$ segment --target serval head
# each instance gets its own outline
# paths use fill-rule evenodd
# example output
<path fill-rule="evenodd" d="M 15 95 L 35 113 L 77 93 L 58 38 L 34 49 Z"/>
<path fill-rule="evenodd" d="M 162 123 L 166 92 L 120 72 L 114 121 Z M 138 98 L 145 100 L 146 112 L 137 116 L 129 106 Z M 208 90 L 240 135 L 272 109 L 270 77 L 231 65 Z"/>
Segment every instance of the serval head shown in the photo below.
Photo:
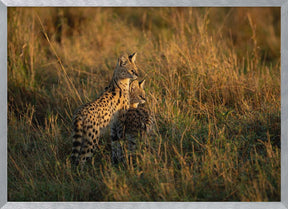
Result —
<path fill-rule="evenodd" d="M 144 86 L 145 80 L 143 80 L 139 82 L 136 80 L 135 80 L 130 83 L 130 107 L 135 108 L 137 108 L 139 104 L 142 104 L 146 102 Z"/>
<path fill-rule="evenodd" d="M 138 75 L 138 71 L 137 67 L 135 63 L 136 57 L 137 54 L 135 53 L 132 54 L 128 56 L 127 55 L 123 55 L 118 59 L 117 66 L 114 72 L 113 78 L 119 80 L 129 79 L 133 80 L 137 79 Z"/>

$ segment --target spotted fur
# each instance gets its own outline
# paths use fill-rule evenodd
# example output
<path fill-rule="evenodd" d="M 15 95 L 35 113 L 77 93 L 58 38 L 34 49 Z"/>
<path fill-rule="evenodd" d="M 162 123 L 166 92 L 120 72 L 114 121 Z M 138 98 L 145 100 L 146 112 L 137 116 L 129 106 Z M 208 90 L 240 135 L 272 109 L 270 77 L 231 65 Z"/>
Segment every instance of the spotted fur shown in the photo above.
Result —
<path fill-rule="evenodd" d="M 100 137 L 109 124 L 113 124 L 119 113 L 119 111 L 126 110 L 130 107 L 129 85 L 131 80 L 137 79 L 138 74 L 138 70 L 135 64 L 136 53 L 129 56 L 121 56 L 118 60 L 113 76 L 108 88 L 105 91 L 99 98 L 94 101 L 79 107 L 76 111 L 73 117 L 73 145 L 71 157 L 71 162 L 76 165 L 84 163 L 91 158 L 97 146 Z"/>
<path fill-rule="evenodd" d="M 130 90 L 130 107 L 128 111 L 124 111 L 120 112 L 117 120 L 114 124 L 111 129 L 112 153 L 112 160 L 115 164 L 123 160 L 123 148 L 121 145 L 120 141 L 128 141 L 128 150 L 131 154 L 135 151 L 136 145 L 136 141 L 138 137 L 140 138 L 147 134 L 151 132 L 153 124 L 153 119 L 149 112 L 142 104 L 146 102 L 144 87 L 144 81 L 141 81 L 138 85 L 138 81 L 134 81 L 131 85 Z"/>

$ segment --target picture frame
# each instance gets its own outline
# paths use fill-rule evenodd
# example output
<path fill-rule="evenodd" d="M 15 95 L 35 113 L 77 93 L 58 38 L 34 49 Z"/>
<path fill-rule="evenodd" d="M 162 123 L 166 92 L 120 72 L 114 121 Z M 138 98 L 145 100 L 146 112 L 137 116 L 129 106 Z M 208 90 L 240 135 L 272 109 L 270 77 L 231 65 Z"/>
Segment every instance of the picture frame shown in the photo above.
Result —
<path fill-rule="evenodd" d="M 237 208 L 246 209 L 250 208 L 281 209 L 288 208 L 288 134 L 288 88 L 287 84 L 288 78 L 288 41 L 287 37 L 288 31 L 288 0 L 240 0 L 236 1 L 230 0 L 189 0 L 175 1 L 147 0 L 139 2 L 128 0 L 127 1 L 121 0 L 116 1 L 110 0 L 106 1 L 102 0 L 80 0 L 76 1 L 68 0 L 52 0 L 48 1 L 26 0 L 0 0 L 0 32 L 1 36 L 0 43 L 0 70 L 1 74 L 0 79 L 0 96 L 1 94 L 0 107 L 1 116 L 0 123 L 0 134 L 1 132 L 0 150 L 0 208 L 6 209 L 27 208 L 108 208 L 150 208 L 154 209 L 159 208 L 206 208 L 213 209 L 220 208 L 224 209 Z M 32 7 L 64 7 L 66 6 L 77 7 L 157 7 L 166 6 L 173 7 L 177 6 L 182 7 L 272 7 L 281 7 L 281 100 L 281 202 L 186 202 L 7 202 L 7 83 L 7 7 L 21 7 L 19 6 Z"/>

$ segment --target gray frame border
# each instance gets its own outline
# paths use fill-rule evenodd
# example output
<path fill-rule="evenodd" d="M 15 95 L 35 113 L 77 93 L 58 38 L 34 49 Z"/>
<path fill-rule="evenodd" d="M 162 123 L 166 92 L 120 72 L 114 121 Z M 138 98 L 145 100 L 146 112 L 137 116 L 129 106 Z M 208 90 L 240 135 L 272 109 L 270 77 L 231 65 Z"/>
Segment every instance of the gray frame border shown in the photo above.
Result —
<path fill-rule="evenodd" d="M 11 209 L 29 208 L 34 209 L 43 208 L 47 209 L 60 208 L 85 208 L 89 209 L 96 208 L 110 208 L 114 209 L 119 208 L 150 208 L 154 209 L 163 208 L 167 209 L 186 208 L 197 208 L 215 209 L 219 208 L 228 209 L 232 208 L 243 209 L 258 209 L 262 208 L 269 209 L 288 209 L 288 182 L 287 178 L 288 174 L 288 105 L 288 41 L 287 37 L 288 31 L 288 0 L 196 0 L 178 0 L 177 2 L 172 0 L 147 0 L 143 1 L 123 0 L 79 0 L 75 1 L 71 0 L 16 0 L 0 0 L 0 32 L 1 36 L 0 41 L 0 99 L 0 163 L 0 208 Z M 59 6 L 86 7 L 93 6 L 116 7 L 130 6 L 135 7 L 147 6 L 148 7 L 173 6 L 187 7 L 194 6 L 202 7 L 213 6 L 221 7 L 225 6 L 238 7 L 281 7 L 281 100 L 281 191 L 281 202 L 253 202 L 249 203 L 245 202 L 172 202 L 7 202 L 7 110 L 7 7 L 19 7 L 22 6 L 34 7 L 51 6 Z"/>

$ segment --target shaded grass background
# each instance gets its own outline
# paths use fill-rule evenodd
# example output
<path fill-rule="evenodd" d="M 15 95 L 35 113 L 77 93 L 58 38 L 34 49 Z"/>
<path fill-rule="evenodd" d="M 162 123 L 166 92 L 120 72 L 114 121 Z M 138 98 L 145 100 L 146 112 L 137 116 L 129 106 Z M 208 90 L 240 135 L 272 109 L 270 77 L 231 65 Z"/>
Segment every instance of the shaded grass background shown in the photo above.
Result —
<path fill-rule="evenodd" d="M 101 201 L 280 201 L 280 8 L 8 8 L 8 195 L 9 201 L 68 201 L 72 200 Z M 147 106 L 156 118 L 155 136 L 139 141 L 137 166 L 127 165 L 112 166 L 110 156 L 110 143 L 108 135 L 104 137 L 99 150 L 95 155 L 92 166 L 81 173 L 72 171 L 69 159 L 72 144 L 70 136 L 73 111 L 80 105 L 96 99 L 109 83 L 118 57 L 122 52 L 129 53 L 138 52 L 137 63 L 141 73 L 141 78 L 146 78 Z"/>

